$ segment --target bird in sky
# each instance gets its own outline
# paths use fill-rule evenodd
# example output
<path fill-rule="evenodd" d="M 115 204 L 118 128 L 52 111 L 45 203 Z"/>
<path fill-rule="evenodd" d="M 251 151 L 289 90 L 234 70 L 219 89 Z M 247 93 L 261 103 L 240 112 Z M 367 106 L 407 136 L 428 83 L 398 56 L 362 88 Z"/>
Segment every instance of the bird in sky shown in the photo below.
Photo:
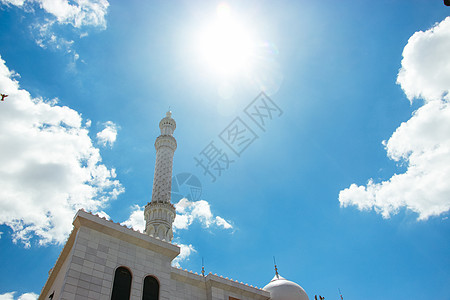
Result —
<path fill-rule="evenodd" d="M 0 94 L 1 96 L 1 101 L 4 101 L 4 97 L 5 98 L 9 96 L 5 94 Z"/>

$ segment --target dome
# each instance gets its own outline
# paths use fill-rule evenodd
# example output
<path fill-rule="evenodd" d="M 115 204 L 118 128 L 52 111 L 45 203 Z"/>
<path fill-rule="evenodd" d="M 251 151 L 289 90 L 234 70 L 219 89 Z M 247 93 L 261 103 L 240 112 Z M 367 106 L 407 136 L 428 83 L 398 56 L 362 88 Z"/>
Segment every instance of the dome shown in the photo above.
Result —
<path fill-rule="evenodd" d="M 270 292 L 271 300 L 309 300 L 308 296 L 304 290 L 301 286 L 282 277 L 277 274 L 263 289 L 264 290 Z"/>

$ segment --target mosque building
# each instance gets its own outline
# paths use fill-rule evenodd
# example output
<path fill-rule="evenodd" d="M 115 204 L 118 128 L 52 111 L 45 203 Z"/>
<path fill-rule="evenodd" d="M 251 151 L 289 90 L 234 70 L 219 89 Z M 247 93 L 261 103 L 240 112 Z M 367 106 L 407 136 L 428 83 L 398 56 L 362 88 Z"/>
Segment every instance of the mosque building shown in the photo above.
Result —
<path fill-rule="evenodd" d="M 270 300 L 309 300 L 305 291 L 299 285 L 280 276 L 275 267 L 275 277 L 262 289 L 213 274 L 198 274 L 172 266 L 172 262 L 180 253 L 180 247 L 171 243 L 173 236 L 172 224 L 176 215 L 174 206 L 171 202 L 172 167 L 174 153 L 178 145 L 173 135 L 176 124 L 169 111 L 159 124 L 161 132 L 155 143 L 156 159 L 151 202 L 146 205 L 144 212 L 146 224 L 144 233 L 139 232 L 82 210 L 78 211 L 73 220 L 73 229 L 61 253 L 52 269 L 38 299 L 65 300 L 97 299 L 112 300 L 179 300 L 183 299 L 202 300 L 247 300 L 251 299 Z"/>

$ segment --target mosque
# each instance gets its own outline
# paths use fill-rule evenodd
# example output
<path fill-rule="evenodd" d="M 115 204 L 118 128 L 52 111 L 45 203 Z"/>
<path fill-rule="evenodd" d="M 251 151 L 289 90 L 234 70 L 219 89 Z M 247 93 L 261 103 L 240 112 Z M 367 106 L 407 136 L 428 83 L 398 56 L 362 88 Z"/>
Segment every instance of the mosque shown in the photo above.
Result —
<path fill-rule="evenodd" d="M 73 220 L 73 229 L 61 253 L 52 269 L 38 299 L 65 300 L 85 299 L 124 300 L 180 300 L 184 299 L 201 300 L 247 300 L 251 299 L 270 300 L 310 300 L 302 287 L 280 276 L 275 266 L 275 277 L 262 289 L 213 274 L 199 274 L 180 269 L 171 265 L 172 260 L 180 254 L 180 247 L 171 243 L 173 236 L 172 224 L 176 215 L 174 206 L 171 202 L 172 167 L 174 153 L 178 145 L 173 135 L 176 124 L 169 111 L 159 124 L 161 132 L 155 143 L 156 159 L 151 202 L 146 205 L 144 212 L 146 224 L 144 233 L 139 232 L 82 210 L 78 211 Z"/>

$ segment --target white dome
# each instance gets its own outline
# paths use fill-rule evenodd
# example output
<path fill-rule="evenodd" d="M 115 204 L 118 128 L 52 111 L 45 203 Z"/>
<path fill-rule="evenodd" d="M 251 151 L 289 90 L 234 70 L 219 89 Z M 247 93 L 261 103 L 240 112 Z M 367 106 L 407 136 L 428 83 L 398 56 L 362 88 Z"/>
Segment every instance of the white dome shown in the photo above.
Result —
<path fill-rule="evenodd" d="M 282 277 L 277 274 L 271 281 L 271 282 L 264 287 L 263 290 L 270 292 L 271 300 L 309 300 L 308 296 L 304 290 L 301 286 Z"/>

